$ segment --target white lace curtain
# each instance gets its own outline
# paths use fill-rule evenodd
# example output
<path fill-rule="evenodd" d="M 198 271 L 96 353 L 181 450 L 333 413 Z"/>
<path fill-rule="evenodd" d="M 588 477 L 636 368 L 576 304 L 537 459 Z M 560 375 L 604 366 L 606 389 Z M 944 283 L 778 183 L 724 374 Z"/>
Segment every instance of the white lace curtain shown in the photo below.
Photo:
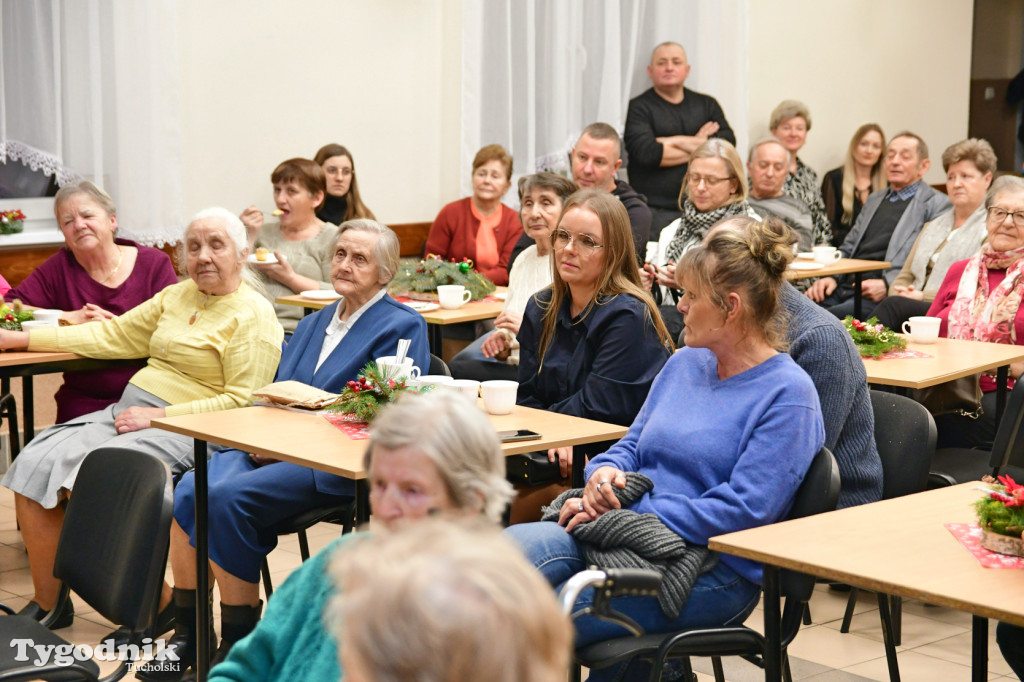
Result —
<path fill-rule="evenodd" d="M 55 176 L 61 186 L 84 177 L 105 189 L 116 202 L 121 234 L 151 245 L 177 240 L 181 233 L 181 174 L 176 13 L 176 0 L 125 2 L 118 0 L 2 0 L 0 18 L 2 24 L 0 56 L 0 162 L 12 159 Z"/>
<path fill-rule="evenodd" d="M 652 48 L 667 39 L 684 44 L 693 68 L 686 86 L 718 98 L 733 129 L 740 135 L 747 130 L 747 0 L 463 0 L 462 140 L 460 163 L 462 194 L 470 194 L 472 157 L 483 144 L 501 143 L 513 154 L 516 177 L 547 169 L 568 174 L 568 153 L 583 127 L 595 121 L 607 122 L 622 133 L 629 99 L 651 86 L 645 71 Z"/>

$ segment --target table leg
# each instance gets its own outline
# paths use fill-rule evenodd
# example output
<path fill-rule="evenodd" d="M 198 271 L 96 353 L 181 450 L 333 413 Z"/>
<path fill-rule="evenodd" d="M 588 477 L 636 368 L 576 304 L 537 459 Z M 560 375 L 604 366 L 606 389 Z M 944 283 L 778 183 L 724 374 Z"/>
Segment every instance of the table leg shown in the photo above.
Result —
<path fill-rule="evenodd" d="M 765 564 L 763 568 L 763 579 L 762 583 L 763 591 L 764 629 L 765 642 L 764 665 L 766 682 L 781 682 L 782 676 L 781 630 L 780 583 L 780 571 L 778 567 Z"/>
<path fill-rule="evenodd" d="M 877 601 L 879 606 L 883 636 L 883 641 L 886 654 L 890 682 L 900 682 L 900 677 L 897 657 L 894 640 L 893 624 L 890 606 L 889 597 L 880 591 L 877 595 Z"/>
<path fill-rule="evenodd" d="M 355 521 L 357 527 L 368 522 L 370 517 L 369 496 L 369 488 L 368 479 L 364 479 L 356 480 L 356 504 Z"/>
<path fill-rule="evenodd" d="M 428 324 L 428 342 L 431 353 L 439 358 L 443 358 L 443 329 L 442 325 L 432 324 Z"/>
<path fill-rule="evenodd" d="M 206 682 L 210 657 L 209 633 L 211 626 L 209 571 L 208 502 L 207 443 L 197 437 L 194 442 L 194 458 L 195 518 L 197 575 L 197 628 L 196 632 L 197 648 L 196 674 L 198 682 Z"/>
<path fill-rule="evenodd" d="M 861 293 L 862 281 L 862 274 L 858 272 L 859 273 L 854 273 L 854 318 L 862 321 L 862 297 Z"/>
<path fill-rule="evenodd" d="M 986 618 L 974 615 L 972 621 L 972 682 L 984 682 L 987 678 L 988 631 L 988 621 Z"/>
<path fill-rule="evenodd" d="M 312 314 L 317 311 L 316 310 L 312 308 L 306 307 L 303 308 L 304 313 L 304 317 Z"/>
<path fill-rule="evenodd" d="M 997 385 L 997 399 L 995 419 L 995 427 L 997 430 L 1005 407 L 1006 402 L 1007 386 L 1009 366 L 1005 365 L 998 368 L 996 381 Z"/>
<path fill-rule="evenodd" d="M 25 446 L 33 439 L 35 434 L 34 427 L 34 390 L 33 379 L 31 375 L 22 376 L 22 395 L 24 434 L 22 445 Z"/>

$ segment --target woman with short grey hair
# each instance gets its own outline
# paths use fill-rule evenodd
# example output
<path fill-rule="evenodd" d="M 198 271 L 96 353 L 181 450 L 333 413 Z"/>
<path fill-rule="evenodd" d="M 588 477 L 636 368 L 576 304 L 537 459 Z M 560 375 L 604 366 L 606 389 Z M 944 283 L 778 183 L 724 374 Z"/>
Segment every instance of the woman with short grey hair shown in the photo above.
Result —
<path fill-rule="evenodd" d="M 389 533 L 428 516 L 447 517 L 483 516 L 494 522 L 511 498 L 512 488 L 504 479 L 504 464 L 498 438 L 486 415 L 468 398 L 458 392 L 439 390 L 420 394 L 408 394 L 383 409 L 370 427 L 370 443 L 365 460 L 370 504 L 375 524 L 373 532 Z M 266 616 L 249 636 L 236 644 L 222 664 L 211 669 L 210 682 L 257 682 L 300 679 L 329 680 L 341 679 L 335 634 L 325 629 L 321 614 L 335 591 L 327 569 L 334 556 L 351 551 L 360 533 L 344 535 L 293 572 L 268 603 Z"/>

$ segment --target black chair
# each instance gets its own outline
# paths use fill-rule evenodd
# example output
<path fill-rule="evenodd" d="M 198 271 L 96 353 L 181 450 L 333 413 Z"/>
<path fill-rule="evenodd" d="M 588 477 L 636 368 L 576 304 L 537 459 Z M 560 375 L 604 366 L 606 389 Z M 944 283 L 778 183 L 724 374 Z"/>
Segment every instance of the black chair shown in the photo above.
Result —
<path fill-rule="evenodd" d="M 578 649 L 575 656 L 577 665 L 573 667 L 574 680 L 580 680 L 580 666 L 600 669 L 639 657 L 654 662 L 649 680 L 660 680 L 667 659 L 684 659 L 685 680 L 693 677 L 689 662 L 691 656 L 712 656 L 716 682 L 725 682 L 720 657 L 738 655 L 762 667 L 766 643 L 763 635 L 745 626 L 726 627 L 695 629 L 671 633 L 646 634 L 638 637 L 624 637 L 597 643 Z M 795 519 L 834 510 L 838 500 L 840 485 L 838 468 L 832 455 L 827 448 L 822 448 L 813 461 L 796 495 L 788 518 Z M 803 614 L 814 587 L 814 577 L 785 570 L 781 572 L 781 591 L 786 600 L 781 619 L 782 651 L 786 680 L 791 679 L 786 649 L 800 628 Z M 602 618 L 602 613 L 595 608 L 592 614 Z"/>
<path fill-rule="evenodd" d="M 925 407 L 912 399 L 891 393 L 871 390 L 870 394 L 875 422 L 874 434 L 883 469 L 883 500 L 925 491 L 937 436 L 934 419 Z M 901 642 L 901 599 L 878 593 L 879 609 L 890 672 L 896 671 L 893 679 L 899 678 L 895 649 Z M 859 589 L 851 587 L 840 632 L 849 632 Z"/>
<path fill-rule="evenodd" d="M 342 526 L 342 534 L 351 532 L 355 524 L 355 497 L 350 501 L 337 505 L 309 510 L 283 521 L 274 529 L 278 536 L 298 534 L 301 558 L 303 562 L 309 559 L 310 553 L 306 531 L 311 527 L 322 522 L 338 524 Z M 267 599 L 273 594 L 273 585 L 266 556 L 262 563 L 261 572 Z"/>
<path fill-rule="evenodd" d="M 433 375 L 442 375 L 451 377 L 452 375 L 450 370 L 446 363 L 439 357 L 432 354 L 430 354 L 430 362 L 428 374 Z"/>
<path fill-rule="evenodd" d="M 91 453 L 82 464 L 66 513 L 55 559 L 54 574 L 105 618 L 129 628 L 138 642 L 155 617 L 167 560 L 167 541 L 173 512 L 173 495 L 170 469 L 158 458 L 123 448 L 101 448 Z M 36 666 L 29 662 L 12 660 L 15 650 L 10 643 L 15 638 L 32 639 L 35 644 L 65 645 L 69 643 L 33 619 L 20 616 L 0 617 L 0 650 L 7 652 L 0 657 L 0 680 L 73 679 L 98 680 L 99 667 L 93 660 L 58 666 L 51 659 L 46 665 Z M 104 681 L 118 680 L 126 674 L 128 661 L 124 661 Z"/>
<path fill-rule="evenodd" d="M 8 422 L 10 450 L 10 458 L 12 462 L 17 457 L 20 452 L 20 445 L 19 426 L 17 414 L 17 405 L 14 396 L 9 392 L 5 392 L 0 398 L 0 425 L 4 421 Z"/>
<path fill-rule="evenodd" d="M 944 448 L 936 451 L 932 460 L 931 471 L 928 482 L 931 489 L 979 480 L 986 474 L 1008 474 L 1018 481 L 1024 480 L 1024 438 L 1020 438 L 1024 416 L 1024 381 L 1017 381 L 1010 393 L 993 441 L 992 451 L 958 448 Z"/>

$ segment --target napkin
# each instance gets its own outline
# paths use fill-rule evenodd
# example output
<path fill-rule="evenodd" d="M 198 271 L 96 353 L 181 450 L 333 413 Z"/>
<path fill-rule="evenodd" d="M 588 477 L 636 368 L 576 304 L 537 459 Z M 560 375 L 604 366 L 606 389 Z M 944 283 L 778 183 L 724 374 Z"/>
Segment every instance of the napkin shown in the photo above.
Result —
<path fill-rule="evenodd" d="M 274 405 L 304 409 L 317 410 L 337 400 L 341 396 L 292 380 L 273 383 L 255 391 L 254 396 Z"/>

